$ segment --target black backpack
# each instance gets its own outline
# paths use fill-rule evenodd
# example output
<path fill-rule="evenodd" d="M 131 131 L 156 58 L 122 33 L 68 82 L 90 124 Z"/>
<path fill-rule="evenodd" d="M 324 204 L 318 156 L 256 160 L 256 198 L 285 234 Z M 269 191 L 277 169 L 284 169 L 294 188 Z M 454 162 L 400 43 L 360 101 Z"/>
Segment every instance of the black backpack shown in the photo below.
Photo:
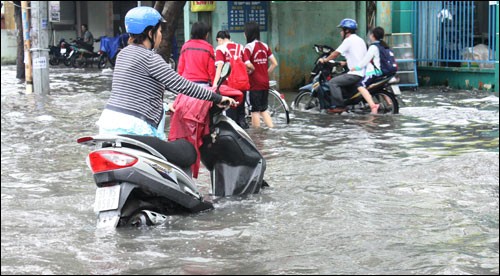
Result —
<path fill-rule="evenodd" d="M 380 67 L 382 68 L 376 68 L 381 70 L 384 76 L 385 75 L 392 75 L 396 73 L 398 69 L 398 66 L 393 52 L 390 48 L 386 48 L 384 47 L 379 43 L 373 43 L 370 45 L 374 45 L 378 47 L 380 55 Z"/>

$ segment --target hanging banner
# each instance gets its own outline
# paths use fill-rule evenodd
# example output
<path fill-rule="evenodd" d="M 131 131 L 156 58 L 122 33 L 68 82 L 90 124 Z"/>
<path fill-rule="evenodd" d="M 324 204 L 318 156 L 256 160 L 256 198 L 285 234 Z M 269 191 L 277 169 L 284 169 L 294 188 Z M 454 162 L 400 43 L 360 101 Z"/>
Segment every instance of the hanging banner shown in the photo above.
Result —
<path fill-rule="evenodd" d="M 200 12 L 211 11 L 215 11 L 216 5 L 215 1 L 191 1 L 191 12 Z"/>
<path fill-rule="evenodd" d="M 60 1 L 48 1 L 49 7 L 49 21 L 52 22 L 60 22 Z"/>

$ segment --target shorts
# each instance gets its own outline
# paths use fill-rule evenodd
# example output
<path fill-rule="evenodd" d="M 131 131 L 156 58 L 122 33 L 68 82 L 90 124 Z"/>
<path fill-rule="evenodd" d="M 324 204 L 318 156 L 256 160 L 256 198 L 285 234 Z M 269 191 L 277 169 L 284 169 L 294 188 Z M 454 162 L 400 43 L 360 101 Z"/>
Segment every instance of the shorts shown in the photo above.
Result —
<path fill-rule="evenodd" d="M 373 75 L 368 76 L 368 75 L 364 77 L 361 81 L 357 83 L 356 87 L 365 87 L 365 88 L 369 86 L 373 83 L 374 83 L 382 78 L 384 76 L 380 76 L 372 74 Z"/>
<path fill-rule="evenodd" d="M 269 91 L 267 90 L 255 90 L 253 91 L 248 91 L 247 96 L 249 97 L 249 101 L 251 106 L 251 112 L 262 112 L 267 110 L 268 106 L 268 97 Z"/>

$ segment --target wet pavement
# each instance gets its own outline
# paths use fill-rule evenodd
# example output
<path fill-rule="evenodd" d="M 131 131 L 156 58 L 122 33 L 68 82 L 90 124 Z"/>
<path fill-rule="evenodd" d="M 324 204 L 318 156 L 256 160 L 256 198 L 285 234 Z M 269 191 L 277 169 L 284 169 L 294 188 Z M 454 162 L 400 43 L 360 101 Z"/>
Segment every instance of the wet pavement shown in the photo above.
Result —
<path fill-rule="evenodd" d="M 499 274 L 499 94 L 482 91 L 462 91 L 438 88 L 420 88 L 416 91 L 402 91 L 400 115 L 375 116 L 292 113 L 291 125 L 274 129 L 247 130 L 267 161 L 266 180 L 272 187 L 247 199 L 227 198 L 216 204 L 215 210 L 187 216 L 172 216 L 161 226 L 123 229 L 109 232 L 96 229 L 93 208 L 95 185 L 84 159 L 91 149 L 76 143 L 76 138 L 98 132 L 95 124 L 110 93 L 112 70 L 50 68 L 50 95 L 24 94 L 24 84 L 17 84 L 14 66 L 2 66 L 1 119 L 1 222 L 1 274 L 495 274 Z M 203 192 L 208 192 L 208 173 L 203 167 L 197 182 Z M 285 92 L 288 103 L 292 102 L 295 92 Z"/>

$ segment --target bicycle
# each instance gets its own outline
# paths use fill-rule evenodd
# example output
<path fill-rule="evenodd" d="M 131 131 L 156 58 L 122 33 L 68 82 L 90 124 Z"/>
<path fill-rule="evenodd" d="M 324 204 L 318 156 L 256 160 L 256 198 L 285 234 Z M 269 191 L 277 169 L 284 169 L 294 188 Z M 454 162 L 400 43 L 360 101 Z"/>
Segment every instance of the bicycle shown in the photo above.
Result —
<path fill-rule="evenodd" d="M 280 93 L 276 88 L 277 82 L 271 79 L 270 84 L 268 99 L 268 110 L 275 126 L 286 126 L 290 121 L 290 110 L 285 98 L 284 94 Z M 251 108 L 249 100 L 248 93 L 245 99 L 245 110 L 246 118 L 250 126 L 251 120 Z M 175 98 L 171 98 L 168 100 L 175 100 Z"/>

